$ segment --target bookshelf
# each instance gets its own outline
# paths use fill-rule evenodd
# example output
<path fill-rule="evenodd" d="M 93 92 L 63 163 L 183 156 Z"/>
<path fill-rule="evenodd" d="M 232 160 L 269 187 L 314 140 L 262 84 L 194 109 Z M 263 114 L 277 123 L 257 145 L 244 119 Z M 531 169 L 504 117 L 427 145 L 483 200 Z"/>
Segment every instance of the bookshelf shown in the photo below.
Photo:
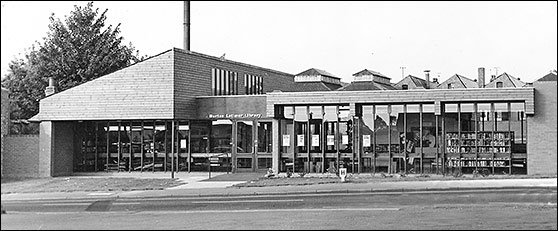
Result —
<path fill-rule="evenodd" d="M 511 149 L 514 135 L 514 131 L 479 131 L 475 132 L 446 132 L 445 149 L 446 157 L 448 157 L 448 167 L 483 168 L 491 168 L 493 175 L 495 171 L 506 171 L 506 168 L 509 168 L 508 174 L 511 172 Z"/>

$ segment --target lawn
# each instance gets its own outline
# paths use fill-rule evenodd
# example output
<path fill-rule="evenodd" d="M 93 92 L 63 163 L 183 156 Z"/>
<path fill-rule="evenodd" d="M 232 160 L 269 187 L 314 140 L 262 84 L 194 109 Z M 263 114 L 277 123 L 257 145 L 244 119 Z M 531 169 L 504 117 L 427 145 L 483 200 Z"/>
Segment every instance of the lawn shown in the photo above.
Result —
<path fill-rule="evenodd" d="M 14 193 L 54 192 L 94 191 L 120 191 L 143 190 L 159 190 L 184 184 L 177 179 L 145 178 L 133 178 L 111 177 L 54 177 L 50 178 L 2 178 L 1 187 L 1 194 Z"/>

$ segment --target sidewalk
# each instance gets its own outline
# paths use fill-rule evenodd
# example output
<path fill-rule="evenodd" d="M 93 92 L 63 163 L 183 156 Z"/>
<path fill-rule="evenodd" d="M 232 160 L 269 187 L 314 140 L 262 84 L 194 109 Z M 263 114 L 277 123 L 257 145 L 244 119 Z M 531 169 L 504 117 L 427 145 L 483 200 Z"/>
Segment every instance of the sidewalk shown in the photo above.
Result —
<path fill-rule="evenodd" d="M 179 173 L 174 176 L 187 184 L 161 190 L 115 191 L 83 192 L 59 192 L 37 193 L 24 193 L 2 194 L 1 201 L 28 200 L 85 199 L 129 198 L 162 197 L 208 197 L 270 195 L 297 194 L 342 193 L 387 192 L 436 190 L 465 190 L 507 188 L 557 188 L 557 178 L 509 179 L 444 180 L 412 181 L 392 181 L 357 183 L 344 182 L 324 184 L 316 184 L 292 186 L 246 187 L 234 187 L 235 184 L 242 183 L 262 175 L 257 173 L 245 174 L 212 173 L 212 178 L 208 179 L 208 173 Z M 118 173 L 109 176 L 169 178 L 171 173 L 151 173 L 135 174 Z M 106 175 L 98 175 L 85 177 L 106 177 Z"/>

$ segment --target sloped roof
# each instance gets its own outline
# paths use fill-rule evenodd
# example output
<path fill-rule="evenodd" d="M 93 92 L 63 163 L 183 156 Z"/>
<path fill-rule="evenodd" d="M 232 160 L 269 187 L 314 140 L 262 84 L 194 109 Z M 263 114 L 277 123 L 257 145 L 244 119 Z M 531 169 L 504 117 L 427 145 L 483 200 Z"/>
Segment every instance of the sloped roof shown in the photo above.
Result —
<path fill-rule="evenodd" d="M 352 91 L 371 90 L 396 90 L 396 88 L 390 84 L 381 83 L 372 81 L 356 81 L 358 82 L 353 82 L 349 84 L 338 89 L 336 90 L 341 91 Z"/>
<path fill-rule="evenodd" d="M 444 87 L 447 82 L 452 80 L 455 79 L 461 83 L 464 87 L 465 88 L 478 88 L 478 86 L 477 82 L 466 77 L 462 76 L 458 74 L 455 74 L 449 78 L 436 86 L 436 88 Z"/>
<path fill-rule="evenodd" d="M 293 84 L 285 87 L 286 88 L 281 89 L 281 91 L 288 92 L 300 92 L 321 91 L 332 91 L 337 89 L 341 87 L 340 85 L 321 82 L 297 82 Z"/>
<path fill-rule="evenodd" d="M 392 79 L 378 72 L 366 69 L 363 70 L 354 74 L 353 75 L 353 76 L 368 75 L 373 75 L 382 77 L 390 79 Z"/>
<path fill-rule="evenodd" d="M 420 87 L 418 86 L 425 88 L 427 88 L 427 81 L 418 77 L 410 75 L 406 76 L 408 77 L 404 77 L 407 78 L 411 79 L 411 81 L 416 85 L 414 86 Z"/>
<path fill-rule="evenodd" d="M 340 78 L 326 71 L 314 68 L 311 68 L 298 74 L 297 75 L 297 76 L 304 75 L 319 75 L 331 77 L 338 78 Z"/>
<path fill-rule="evenodd" d="M 525 84 L 525 82 L 521 81 L 518 79 L 510 75 L 505 72 L 499 76 L 492 81 L 491 82 L 495 81 L 501 78 L 508 78 L 510 81 L 514 86 L 515 87 L 523 87 Z"/>
<path fill-rule="evenodd" d="M 537 80 L 535 81 L 557 81 L 557 75 L 554 73 L 550 73 Z"/>

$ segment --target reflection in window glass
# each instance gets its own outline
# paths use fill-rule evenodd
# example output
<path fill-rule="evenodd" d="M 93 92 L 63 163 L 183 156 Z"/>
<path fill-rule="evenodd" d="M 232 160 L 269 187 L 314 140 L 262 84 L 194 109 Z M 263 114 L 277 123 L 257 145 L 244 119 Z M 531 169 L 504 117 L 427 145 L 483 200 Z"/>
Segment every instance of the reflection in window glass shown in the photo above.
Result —
<path fill-rule="evenodd" d="M 209 135 L 210 127 L 211 125 L 209 121 L 191 121 L 190 134 L 191 138 L 191 153 L 209 153 Z"/>
<path fill-rule="evenodd" d="M 349 106 L 339 106 L 339 132 L 338 137 L 340 137 L 341 138 L 339 146 L 339 152 L 344 153 L 350 153 L 352 152 L 353 144 L 353 133 L 352 135 L 353 129 L 353 122 L 349 116 Z"/>
<path fill-rule="evenodd" d="M 525 143 L 526 145 L 526 138 L 527 134 L 526 131 L 525 108 L 525 103 L 510 103 L 510 125 L 511 129 L 514 133 L 514 144 L 522 144 L 523 147 L 518 146 L 511 151 L 517 152 L 526 153 Z"/>
<path fill-rule="evenodd" d="M 391 125 L 391 153 L 402 153 L 404 150 L 406 144 L 405 140 L 404 127 L 404 109 L 403 105 L 391 105 L 390 121 Z"/>
<path fill-rule="evenodd" d="M 210 153 L 231 153 L 232 121 L 228 120 L 217 120 L 212 122 L 210 138 Z"/>
<path fill-rule="evenodd" d="M 378 157 L 376 161 L 376 165 L 378 169 L 377 172 L 388 172 L 388 168 L 390 160 L 389 155 L 389 120 L 388 105 L 375 105 L 374 125 L 375 141 L 374 141 L 376 149 L 376 154 Z"/>
<path fill-rule="evenodd" d="M 97 151 L 97 171 L 101 171 L 105 170 L 106 164 L 107 163 L 108 151 L 107 147 L 108 145 L 107 139 L 108 131 L 107 122 L 101 121 L 102 122 L 97 122 L 97 138 L 96 136 L 97 144 L 96 143 Z"/>
<path fill-rule="evenodd" d="M 252 146 L 253 140 L 252 135 L 253 121 L 239 121 L 237 124 L 237 153 L 251 153 L 252 151 Z"/>
<path fill-rule="evenodd" d="M 188 121 L 178 121 L 177 127 L 178 126 L 176 137 L 178 158 L 178 170 L 180 171 L 184 171 L 188 170 L 188 151 L 189 139 L 188 135 L 190 127 Z"/>
<path fill-rule="evenodd" d="M 362 143 L 363 153 L 373 153 L 373 140 L 372 142 L 374 124 L 373 111 L 373 106 L 364 105 L 363 107 L 362 105 L 362 125 L 360 129 L 360 131 L 362 138 Z"/>
<path fill-rule="evenodd" d="M 259 122 L 258 125 L 258 152 L 271 153 L 272 151 L 272 132 L 273 134 L 272 127 L 272 123 L 270 122 Z"/>

